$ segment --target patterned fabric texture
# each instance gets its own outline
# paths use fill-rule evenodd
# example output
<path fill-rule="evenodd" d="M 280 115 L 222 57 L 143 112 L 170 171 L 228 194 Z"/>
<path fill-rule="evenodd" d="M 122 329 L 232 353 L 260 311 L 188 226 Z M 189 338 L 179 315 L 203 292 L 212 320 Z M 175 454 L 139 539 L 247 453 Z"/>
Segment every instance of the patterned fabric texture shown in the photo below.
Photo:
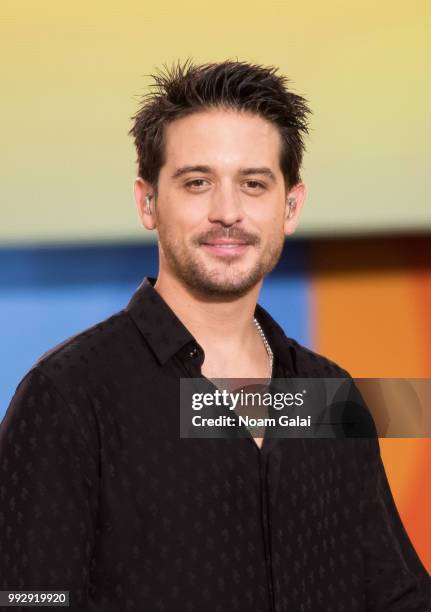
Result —
<path fill-rule="evenodd" d="M 19 384 L 0 429 L 0 590 L 69 590 L 71 609 L 92 612 L 282 612 L 431 611 L 431 582 L 405 531 L 393 500 L 380 455 L 378 439 L 265 439 L 261 450 L 252 439 L 180 439 L 179 434 L 179 378 L 200 376 L 205 352 L 154 288 L 155 279 L 146 277 L 125 309 L 45 353 Z M 334 363 L 291 340 L 259 304 L 254 312 L 274 352 L 274 377 L 345 377 L 349 374 Z"/>

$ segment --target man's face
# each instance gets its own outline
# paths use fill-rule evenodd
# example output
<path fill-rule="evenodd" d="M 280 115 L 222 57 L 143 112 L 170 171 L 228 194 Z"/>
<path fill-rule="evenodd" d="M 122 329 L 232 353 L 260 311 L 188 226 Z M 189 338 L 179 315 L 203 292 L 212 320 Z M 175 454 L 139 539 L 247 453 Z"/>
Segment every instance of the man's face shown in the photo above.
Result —
<path fill-rule="evenodd" d="M 238 297 L 256 285 L 276 264 L 281 254 L 285 238 L 286 191 L 280 164 L 281 138 L 276 127 L 257 115 L 225 110 L 207 110 L 176 120 L 167 126 L 165 134 L 165 162 L 159 174 L 158 193 L 154 214 L 159 237 L 160 270 L 169 272 L 189 287 L 204 295 L 214 297 Z"/>

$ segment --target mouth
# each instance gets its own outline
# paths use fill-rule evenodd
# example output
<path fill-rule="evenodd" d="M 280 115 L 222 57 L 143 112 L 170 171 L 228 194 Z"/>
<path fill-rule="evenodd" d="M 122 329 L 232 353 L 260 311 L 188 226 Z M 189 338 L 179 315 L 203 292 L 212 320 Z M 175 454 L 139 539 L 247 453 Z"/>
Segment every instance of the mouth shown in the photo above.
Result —
<path fill-rule="evenodd" d="M 202 243 L 202 246 L 209 252 L 216 255 L 227 256 L 237 256 L 242 254 L 251 246 L 248 243 L 239 241 L 225 241 L 221 240 L 212 242 Z"/>

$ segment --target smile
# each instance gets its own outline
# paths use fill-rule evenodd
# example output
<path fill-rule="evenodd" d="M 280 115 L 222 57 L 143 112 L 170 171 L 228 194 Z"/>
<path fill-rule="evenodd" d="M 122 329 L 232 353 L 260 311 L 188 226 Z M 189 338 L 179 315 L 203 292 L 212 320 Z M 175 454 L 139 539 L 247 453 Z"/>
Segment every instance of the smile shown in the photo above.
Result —
<path fill-rule="evenodd" d="M 245 252 L 250 245 L 246 243 L 203 243 L 202 246 L 208 251 L 213 254 L 220 255 L 228 255 L 230 256 L 235 255 L 239 255 Z"/>

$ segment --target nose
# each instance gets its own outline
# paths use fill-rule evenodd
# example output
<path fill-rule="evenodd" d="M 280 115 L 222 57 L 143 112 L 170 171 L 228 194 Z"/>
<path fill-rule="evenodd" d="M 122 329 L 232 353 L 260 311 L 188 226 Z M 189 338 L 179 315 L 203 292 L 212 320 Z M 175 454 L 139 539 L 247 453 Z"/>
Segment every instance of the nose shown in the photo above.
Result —
<path fill-rule="evenodd" d="M 208 220 L 213 223 L 219 223 L 226 226 L 230 226 L 243 220 L 244 216 L 240 195 L 232 184 L 221 185 L 212 191 L 210 202 L 210 206 L 208 214 Z"/>

